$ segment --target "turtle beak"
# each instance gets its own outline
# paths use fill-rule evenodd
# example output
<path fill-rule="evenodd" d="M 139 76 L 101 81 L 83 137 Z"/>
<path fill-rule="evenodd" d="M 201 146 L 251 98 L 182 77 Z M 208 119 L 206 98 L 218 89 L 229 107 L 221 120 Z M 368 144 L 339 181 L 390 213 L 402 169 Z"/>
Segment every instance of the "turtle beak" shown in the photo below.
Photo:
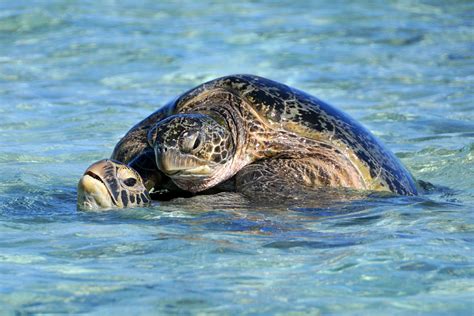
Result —
<path fill-rule="evenodd" d="M 102 160 L 93 164 L 85 171 L 78 184 L 78 208 L 86 210 L 94 210 L 105 209 L 114 207 L 116 203 L 108 185 L 105 176 L 108 169 L 110 169 L 110 160 Z"/>
<path fill-rule="evenodd" d="M 162 149 L 158 144 L 155 148 L 155 156 L 157 167 L 164 173 L 169 177 L 178 176 L 192 175 L 197 176 L 204 176 L 208 175 L 211 171 L 209 165 L 210 163 L 202 160 L 192 155 L 182 153 L 174 149 Z"/>

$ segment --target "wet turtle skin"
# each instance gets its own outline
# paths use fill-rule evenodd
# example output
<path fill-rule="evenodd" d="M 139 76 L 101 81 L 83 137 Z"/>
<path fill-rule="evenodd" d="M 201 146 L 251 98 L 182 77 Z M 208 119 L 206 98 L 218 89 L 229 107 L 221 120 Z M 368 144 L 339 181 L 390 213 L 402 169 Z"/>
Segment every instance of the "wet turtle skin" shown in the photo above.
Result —
<path fill-rule="evenodd" d="M 146 189 L 167 194 L 170 198 L 186 191 L 200 192 L 221 186 L 225 190 L 248 191 L 248 187 L 241 187 L 251 178 L 264 182 L 269 178 L 255 175 L 272 174 L 271 182 L 280 177 L 282 185 L 290 183 L 286 178 L 300 178 L 299 183 L 309 187 L 342 187 L 373 191 L 384 191 L 402 195 L 418 195 L 417 186 L 411 175 L 394 154 L 390 151 L 362 125 L 340 110 L 302 91 L 268 79 L 252 75 L 231 75 L 204 83 L 182 94 L 131 128 L 117 144 L 111 157 L 112 161 L 126 165 L 138 172 Z M 179 179 L 168 174 L 157 165 L 157 147 L 161 146 L 157 139 L 162 123 L 171 119 L 200 115 L 218 117 L 219 123 L 226 127 L 232 136 L 233 165 L 219 173 L 212 185 L 180 185 Z M 177 144 L 180 139 L 171 139 L 172 143 Z M 264 172 L 255 165 L 263 166 Z"/>
<path fill-rule="evenodd" d="M 378 139 L 359 123 L 343 112 L 332 106 L 304 92 L 265 78 L 251 75 L 233 75 L 212 80 L 186 92 L 168 105 L 137 125 L 137 132 L 141 132 L 140 138 L 145 136 L 147 130 L 157 121 L 154 115 L 161 115 L 169 119 L 170 115 L 178 116 L 200 113 L 217 113 L 227 124 L 235 138 L 234 145 L 240 153 L 240 160 L 247 160 L 227 177 L 235 175 L 246 165 L 265 159 L 283 159 L 292 160 L 306 158 L 313 158 L 312 167 L 314 172 L 307 172 L 308 177 L 320 177 L 311 183 L 316 186 L 339 186 L 378 191 L 387 191 L 402 195 L 417 195 L 417 186 L 411 175 L 401 163 Z M 148 142 L 153 145 L 155 135 L 148 134 Z"/>

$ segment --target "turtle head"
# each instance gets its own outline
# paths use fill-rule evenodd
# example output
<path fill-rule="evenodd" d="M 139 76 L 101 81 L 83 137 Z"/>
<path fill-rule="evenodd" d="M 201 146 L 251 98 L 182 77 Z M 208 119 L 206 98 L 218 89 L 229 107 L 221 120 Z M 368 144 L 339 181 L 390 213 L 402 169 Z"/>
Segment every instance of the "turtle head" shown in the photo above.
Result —
<path fill-rule="evenodd" d="M 157 166 L 160 170 L 173 180 L 176 185 L 184 190 L 192 192 L 202 191 L 215 185 L 232 176 L 231 167 L 235 152 L 235 142 L 231 131 L 224 119 L 204 114 L 177 114 L 169 117 L 157 123 L 148 133 L 148 142 L 154 148 Z"/>
<path fill-rule="evenodd" d="M 92 164 L 85 172 L 78 183 L 78 208 L 86 210 L 93 210 L 142 206 L 150 203 L 150 197 L 144 185 L 141 177 L 136 171 L 124 164 L 115 160 L 105 159 Z"/>

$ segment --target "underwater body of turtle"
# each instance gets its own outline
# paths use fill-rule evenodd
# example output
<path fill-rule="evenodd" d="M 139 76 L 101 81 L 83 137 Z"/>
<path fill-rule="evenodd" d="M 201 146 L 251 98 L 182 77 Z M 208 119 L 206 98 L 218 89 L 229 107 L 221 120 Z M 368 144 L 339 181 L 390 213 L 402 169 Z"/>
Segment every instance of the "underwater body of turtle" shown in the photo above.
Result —
<path fill-rule="evenodd" d="M 383 191 L 403 195 L 417 195 L 417 187 L 411 175 L 396 157 L 362 125 L 341 111 L 306 93 L 277 82 L 253 75 L 233 75 L 212 80 L 186 92 L 133 127 L 117 144 L 110 159 L 99 161 L 87 169 L 78 185 L 78 206 L 85 209 L 140 206 L 150 202 L 149 192 L 167 193 L 169 197 L 183 192 L 197 193 L 212 189 L 241 192 L 248 196 L 257 193 L 269 194 L 279 191 L 289 195 L 310 189 L 343 188 L 367 191 Z"/>

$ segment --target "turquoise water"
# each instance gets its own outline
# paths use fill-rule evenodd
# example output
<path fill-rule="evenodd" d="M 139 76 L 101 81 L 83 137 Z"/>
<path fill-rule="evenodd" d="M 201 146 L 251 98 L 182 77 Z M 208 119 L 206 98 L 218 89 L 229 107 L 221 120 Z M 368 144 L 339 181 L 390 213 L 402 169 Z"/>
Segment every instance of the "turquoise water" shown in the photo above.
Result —
<path fill-rule="evenodd" d="M 240 1 L 234 4 L 215 1 L 185 1 L 174 4 L 154 1 L 0 1 L 0 309 L 2 313 L 187 314 L 297 314 L 397 315 L 444 314 L 471 315 L 474 308 L 474 187 L 473 20 L 474 6 L 471 1 L 360 1 Z M 115 143 L 131 126 L 175 96 L 206 80 L 232 73 L 253 73 L 295 86 L 340 107 L 369 128 L 397 154 L 415 176 L 438 186 L 429 194 L 415 198 L 398 197 L 342 203 L 323 208 L 298 205 L 252 205 L 236 194 L 225 194 L 157 203 L 148 208 L 89 214 L 76 210 L 76 183 L 89 163 L 110 156 Z"/>

